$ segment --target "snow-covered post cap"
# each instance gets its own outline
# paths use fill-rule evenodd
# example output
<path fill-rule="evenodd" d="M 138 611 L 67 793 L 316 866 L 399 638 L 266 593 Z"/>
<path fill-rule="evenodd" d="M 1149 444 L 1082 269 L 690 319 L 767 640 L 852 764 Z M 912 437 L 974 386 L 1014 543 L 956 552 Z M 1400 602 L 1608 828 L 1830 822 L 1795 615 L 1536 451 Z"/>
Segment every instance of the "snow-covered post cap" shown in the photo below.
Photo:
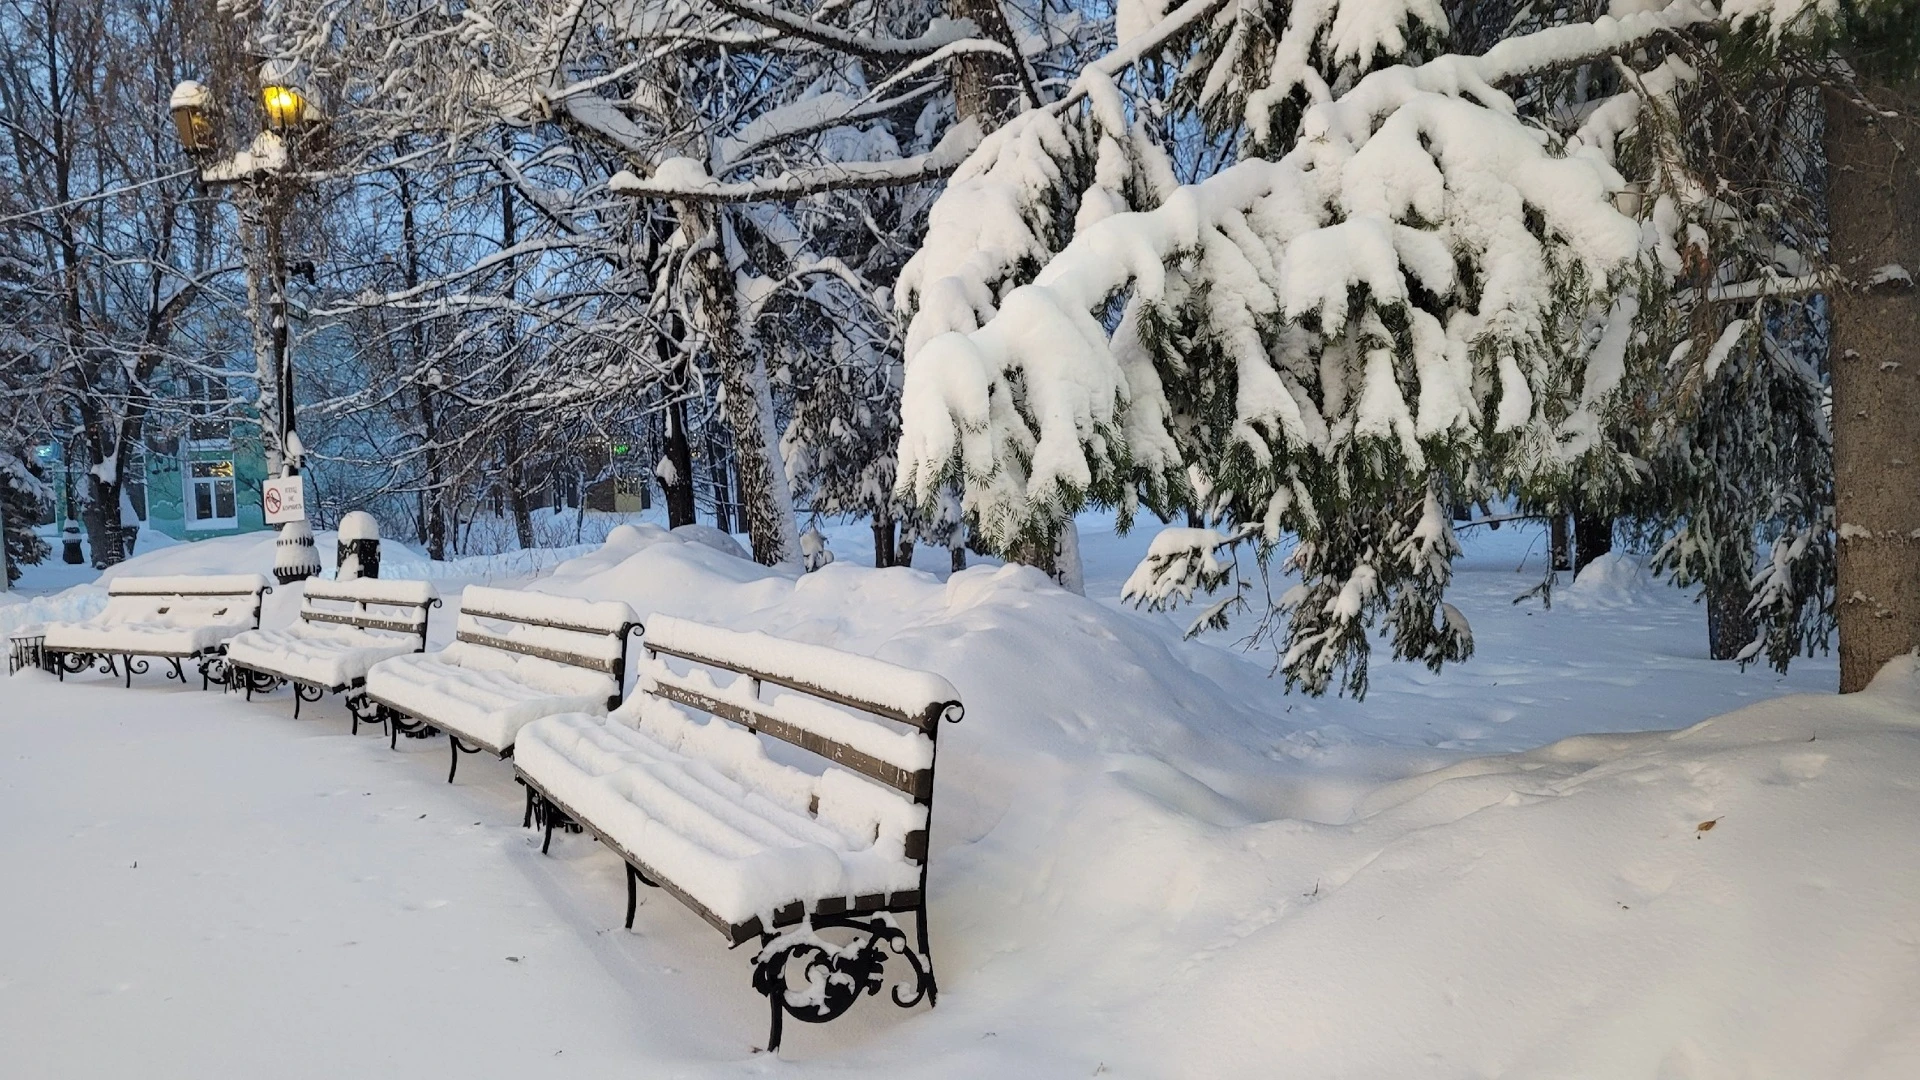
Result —
<path fill-rule="evenodd" d="M 345 515 L 339 522 L 336 579 L 342 581 L 378 577 L 380 560 L 378 523 L 371 514 L 363 511 L 354 511 Z"/>
<path fill-rule="evenodd" d="M 276 544 L 274 575 L 284 585 L 311 577 L 319 573 L 321 568 L 309 522 L 303 518 L 283 524 Z"/>
<path fill-rule="evenodd" d="M 202 109 L 209 108 L 212 103 L 212 94 L 209 88 L 197 81 L 188 79 L 181 82 L 174 88 L 170 96 L 169 109 L 197 108 Z"/>

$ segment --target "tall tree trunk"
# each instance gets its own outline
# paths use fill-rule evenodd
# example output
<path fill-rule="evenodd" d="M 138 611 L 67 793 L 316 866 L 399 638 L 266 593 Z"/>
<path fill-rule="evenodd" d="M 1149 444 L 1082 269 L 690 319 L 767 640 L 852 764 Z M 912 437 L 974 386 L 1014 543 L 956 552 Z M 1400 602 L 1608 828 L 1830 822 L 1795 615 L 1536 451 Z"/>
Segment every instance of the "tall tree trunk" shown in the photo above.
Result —
<path fill-rule="evenodd" d="M 517 463 L 510 472 L 508 499 L 519 545 L 524 550 L 535 546 L 535 538 L 531 516 L 531 510 L 524 482 L 524 470 Z"/>
<path fill-rule="evenodd" d="M 731 533 L 739 531 L 739 522 L 735 520 L 736 505 L 731 498 L 732 486 L 729 480 L 727 463 L 724 450 L 710 426 L 706 432 L 706 446 L 711 494 L 716 526 L 721 531 Z"/>
<path fill-rule="evenodd" d="M 968 52 L 953 59 L 956 113 L 961 120 L 975 119 L 984 134 L 998 127 L 1018 111 L 1020 93 L 1026 81 L 1020 68 L 1006 56 L 994 53 Z M 952 18 L 972 20 L 984 36 L 1016 50 L 1016 43 L 999 0 L 948 0 Z"/>
<path fill-rule="evenodd" d="M 436 561 L 444 561 L 447 554 L 446 542 L 447 532 L 446 521 L 441 499 L 442 472 L 438 453 L 432 444 L 435 434 L 436 415 L 431 396 L 423 386 L 419 394 L 419 407 L 427 444 L 424 454 L 425 484 L 422 496 L 425 503 L 425 541 L 429 557 Z"/>
<path fill-rule="evenodd" d="M 660 479 L 667 507 L 670 529 L 695 524 L 696 517 L 691 444 L 687 429 L 687 405 L 677 391 L 666 412 L 666 432 L 662 468 L 656 467 L 656 474 Z"/>
<path fill-rule="evenodd" d="M 1576 574 L 1596 559 L 1610 552 L 1612 548 L 1615 520 L 1613 516 L 1585 510 L 1576 510 L 1574 516 L 1575 563 L 1574 568 Z"/>
<path fill-rule="evenodd" d="M 1749 609 L 1752 596 L 1745 577 L 1722 583 L 1707 583 L 1706 594 L 1710 655 L 1713 660 L 1736 660 L 1743 649 L 1753 642 L 1757 634 L 1756 622 Z"/>
<path fill-rule="evenodd" d="M 968 51 L 952 60 L 956 115 L 962 121 L 975 121 L 983 134 L 992 132 L 1018 112 L 1022 86 L 1030 93 L 1023 66 L 1000 54 Z M 1018 50 L 999 0 L 948 0 L 950 17 L 972 20 L 984 36 Z M 1030 543 L 1016 543 L 1002 554 L 1010 561 L 1036 566 L 1051 576 L 1055 573 L 1055 543 L 1049 538 Z M 955 573 L 966 568 L 965 524 L 955 521 L 951 538 L 950 567 Z"/>
<path fill-rule="evenodd" d="M 1832 256 L 1847 285 L 1832 292 L 1833 327 L 1831 341 L 1836 524 L 1838 528 L 1836 591 L 1841 693 L 1862 690 L 1887 661 L 1920 647 L 1920 473 L 1914 468 L 1920 452 L 1920 296 L 1911 277 L 1876 273 L 1893 265 L 1920 274 L 1920 125 L 1913 118 L 1920 109 L 1920 83 L 1864 86 L 1866 98 L 1888 115 L 1869 115 L 1842 94 L 1828 90 L 1825 141 Z"/>
<path fill-rule="evenodd" d="M 728 246 L 723 213 L 711 206 L 684 206 L 681 217 L 696 226 L 689 231 L 699 249 L 689 262 L 704 333 L 720 378 L 723 411 L 733 435 L 734 459 L 745 504 L 739 509 L 755 560 L 765 565 L 798 564 L 798 531 L 784 466 L 779 454 L 771 390 L 763 356 L 753 348 L 742 329 L 733 272 L 726 253 Z"/>
<path fill-rule="evenodd" d="M 1573 550 L 1569 531 L 1567 514 L 1561 510 L 1556 510 L 1550 520 L 1550 546 L 1551 568 L 1555 571 L 1571 570 L 1573 566 Z"/>
<path fill-rule="evenodd" d="M 1085 577 L 1076 521 L 1069 516 L 1056 535 L 1055 579 L 1066 591 L 1085 596 Z"/>
<path fill-rule="evenodd" d="M 424 476 L 424 539 L 430 559 L 444 561 L 447 555 L 447 524 L 442 503 L 442 466 L 436 446 L 439 420 L 431 389 L 424 383 L 417 386 L 418 406 L 422 428 Z M 396 193 L 402 209 L 403 281 L 409 290 L 419 287 L 421 257 L 414 202 L 411 197 L 411 179 L 406 169 L 395 169 Z M 417 370 L 426 351 L 420 320 L 411 320 L 407 337 L 412 368 Z"/>
<path fill-rule="evenodd" d="M 520 447 L 520 424 L 518 420 L 509 421 L 506 433 L 506 452 L 509 460 L 508 481 L 508 498 L 519 545 L 522 550 L 533 548 L 535 540 L 525 483 L 525 470 Z M 513 183 L 503 182 L 500 188 L 501 245 L 503 249 L 511 250 L 517 243 L 517 216 Z M 517 273 L 516 260 L 509 260 L 505 269 L 504 294 L 509 301 L 517 299 Z M 500 136 L 502 153 L 510 156 L 512 149 L 512 134 L 504 129 Z M 510 339 L 505 343 L 509 352 L 517 343 L 519 329 L 517 321 L 510 323 Z"/>
<path fill-rule="evenodd" d="M 886 568 L 896 565 L 895 535 L 895 521 L 885 507 L 875 511 L 871 524 L 874 538 L 875 555 L 874 564 L 876 568 Z"/>

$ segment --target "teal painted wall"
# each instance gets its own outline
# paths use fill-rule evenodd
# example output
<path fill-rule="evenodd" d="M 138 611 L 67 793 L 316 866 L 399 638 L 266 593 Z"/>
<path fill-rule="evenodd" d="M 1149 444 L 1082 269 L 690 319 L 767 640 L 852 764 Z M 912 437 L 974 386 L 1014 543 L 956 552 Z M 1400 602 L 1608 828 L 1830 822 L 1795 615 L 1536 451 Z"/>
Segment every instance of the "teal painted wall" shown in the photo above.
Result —
<path fill-rule="evenodd" d="M 234 423 L 230 450 L 195 449 L 180 440 L 177 452 L 169 454 L 150 452 L 147 458 L 147 508 L 148 526 L 176 539 L 193 540 L 251 532 L 266 528 L 260 504 L 261 486 L 266 477 L 266 461 L 257 425 Z M 186 486 L 183 478 L 192 462 L 231 460 L 234 465 L 236 525 L 219 528 L 188 528 L 186 521 Z"/>

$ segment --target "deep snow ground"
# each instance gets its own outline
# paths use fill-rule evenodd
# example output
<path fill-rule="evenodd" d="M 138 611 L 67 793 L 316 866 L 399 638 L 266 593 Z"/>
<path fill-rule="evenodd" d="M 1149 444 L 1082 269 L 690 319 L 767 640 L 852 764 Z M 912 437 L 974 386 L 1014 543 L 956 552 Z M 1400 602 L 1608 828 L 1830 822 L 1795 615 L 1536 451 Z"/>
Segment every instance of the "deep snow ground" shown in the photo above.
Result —
<path fill-rule="evenodd" d="M 628 531 L 598 553 L 539 572 L 532 585 L 841 646 L 939 670 L 961 687 L 969 718 L 943 733 L 931 887 L 941 1006 L 904 1012 L 872 999 L 824 1030 L 792 1024 L 780 1062 L 751 1049 L 764 1038 L 764 1006 L 747 988 L 747 959 L 667 899 L 650 899 L 628 935 L 617 860 L 582 838 L 564 838 L 542 859 L 504 765 L 470 758 L 448 787 L 445 742 L 353 738 L 333 701 L 293 722 L 285 693 L 249 704 L 144 677 L 130 693 L 104 677 L 0 681 L 0 863 L 14 887 L 0 891 L 0 1045 L 19 1076 L 589 1076 L 893 1074 L 928 1077 L 1920 1076 L 1920 873 L 1912 852 L 1920 811 L 1920 688 L 1897 672 L 1871 696 L 1784 698 L 1674 734 L 1564 736 L 1692 725 L 1754 700 L 1831 685 L 1831 663 L 1802 664 L 1787 678 L 1707 662 L 1699 608 L 1628 573 L 1560 591 L 1552 611 L 1509 602 L 1536 579 L 1524 531 L 1476 537 L 1454 598 L 1475 622 L 1477 659 L 1442 674 L 1383 664 L 1366 702 L 1289 698 L 1231 648 L 1179 641 L 1174 621 L 1125 610 L 1110 598 L 1145 537 L 1088 536 L 1091 601 L 1063 595 L 1023 571 L 980 568 L 955 578 L 857 568 L 859 528 L 835 531 L 841 563 L 797 583 L 701 546 Z M 233 563 L 239 552 L 198 544 L 160 557 Z M 276 594 L 269 620 L 291 618 L 292 593 Z"/>

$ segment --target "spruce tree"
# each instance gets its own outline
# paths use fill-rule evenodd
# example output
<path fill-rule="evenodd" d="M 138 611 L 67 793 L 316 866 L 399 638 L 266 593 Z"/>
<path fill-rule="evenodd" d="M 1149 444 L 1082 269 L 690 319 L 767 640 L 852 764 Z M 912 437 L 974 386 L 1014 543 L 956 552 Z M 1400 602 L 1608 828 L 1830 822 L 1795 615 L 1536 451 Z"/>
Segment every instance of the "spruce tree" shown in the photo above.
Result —
<path fill-rule="evenodd" d="M 1920 296 L 1912 277 L 1920 268 L 1920 92 L 1920 5 L 1908 0 L 1729 0 L 1726 14 L 1765 50 L 1816 75 L 1823 84 L 1828 213 L 1836 283 L 1831 290 L 1836 594 L 1842 693 L 1863 689 L 1886 661 L 1920 647 L 1920 479 L 1916 479 L 1916 447 L 1920 447 Z"/>
<path fill-rule="evenodd" d="M 4 570 L 9 584 L 19 580 L 22 566 L 39 564 L 50 552 L 49 545 L 34 531 L 45 505 L 53 495 L 45 471 L 28 453 L 15 454 L 0 449 L 0 513 L 4 523 Z"/>
<path fill-rule="evenodd" d="M 1183 8 L 1086 70 L 1065 102 L 1018 118 L 981 146 L 935 209 L 927 244 L 904 275 L 901 296 L 911 311 L 900 482 L 921 499 L 957 483 L 983 536 L 1003 546 L 1046 531 L 1086 502 L 1170 516 L 1185 509 L 1203 525 L 1163 532 L 1127 589 L 1140 602 L 1171 604 L 1201 586 L 1230 586 L 1235 564 L 1222 551 L 1244 542 L 1297 577 L 1260 616 L 1290 685 L 1364 693 L 1371 624 L 1383 624 L 1394 655 L 1437 667 L 1471 652 L 1471 628 L 1442 598 L 1457 553 L 1449 509 L 1481 492 L 1560 488 L 1594 454 L 1618 463 L 1603 422 L 1623 383 L 1636 309 L 1623 299 L 1657 287 L 1680 215 L 1622 206 L 1632 191 L 1616 167 L 1616 144 L 1636 127 L 1645 96 L 1668 95 L 1687 69 L 1667 62 L 1662 45 L 1711 16 L 1689 4 L 1585 23 L 1582 12 L 1533 12 L 1540 29 L 1504 39 L 1479 55 L 1439 54 L 1412 64 L 1446 37 L 1427 5 L 1299 4 L 1272 14 L 1281 34 Z M 1191 108 L 1238 160 L 1185 185 L 1166 186 L 1144 162 L 1180 160 L 1127 121 Z M 1524 91 L 1535 82 L 1601 56 L 1634 59 L 1632 85 L 1598 98 L 1569 123 L 1554 113 L 1562 98 Z M 1196 62 L 1201 90 L 1154 99 L 1155 80 L 1127 76 L 1156 43 Z M 1237 589 L 1194 624 L 1222 625 Z M 1236 103 L 1240 131 L 1217 130 Z"/>

